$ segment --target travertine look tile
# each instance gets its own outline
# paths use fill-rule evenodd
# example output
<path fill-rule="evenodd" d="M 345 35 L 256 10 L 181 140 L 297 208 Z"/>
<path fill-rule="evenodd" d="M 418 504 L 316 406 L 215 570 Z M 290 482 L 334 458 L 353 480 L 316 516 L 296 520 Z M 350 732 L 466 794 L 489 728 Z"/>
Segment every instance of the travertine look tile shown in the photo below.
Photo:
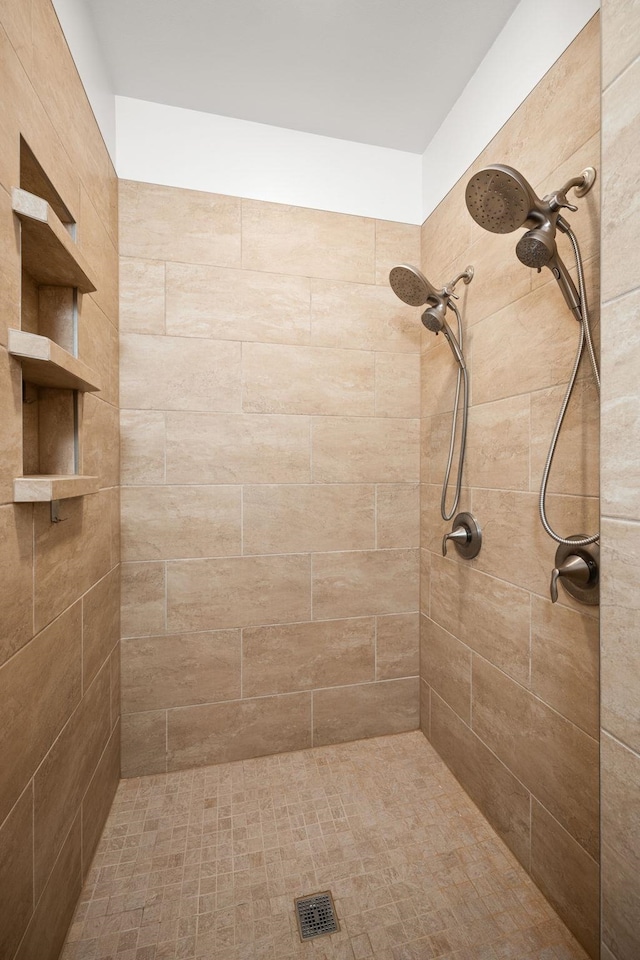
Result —
<path fill-rule="evenodd" d="M 602 526 L 601 571 L 601 719 L 602 727 L 635 750 L 640 752 L 640 717 L 637 707 L 637 692 L 640 682 L 640 658 L 638 654 L 638 633 L 640 618 L 640 524 L 603 518 Z"/>
<path fill-rule="evenodd" d="M 380 616 L 376 620 L 376 680 L 383 680 L 415 676 L 419 671 L 419 613 L 414 613 Z"/>
<path fill-rule="evenodd" d="M 233 412 L 239 412 L 241 408 L 241 344 L 191 338 L 124 334 L 120 341 L 120 402 L 124 408 Z"/>
<path fill-rule="evenodd" d="M 108 664 L 96 678 L 85 694 L 81 702 L 37 771 L 34 780 L 34 873 L 36 898 L 41 894 L 95 770 L 96 764 L 108 741 L 110 733 L 110 678 Z"/>
<path fill-rule="evenodd" d="M 34 900 L 33 873 L 33 799 L 32 784 L 30 783 L 0 828 L 0 897 L 5 918 L 11 918 L 11 923 L 3 922 L 0 926 L 0 955 L 8 958 L 13 957 L 29 921 Z"/>
<path fill-rule="evenodd" d="M 118 324 L 118 254 L 114 240 L 109 234 L 104 223 L 98 215 L 91 196 L 81 183 L 80 196 L 80 219 L 77 232 L 78 247 L 92 269 L 95 280 L 96 290 L 93 294 L 95 301 L 114 325 Z"/>
<path fill-rule="evenodd" d="M 599 426 L 600 410 L 598 394 L 595 384 L 587 380 L 577 380 L 563 424 L 553 461 L 548 488 L 550 493 L 576 494 L 597 497 L 599 493 Z M 539 488 L 550 442 L 566 389 L 562 386 L 531 394 L 531 489 Z"/>
<path fill-rule="evenodd" d="M 313 619 L 365 616 L 380 614 L 412 612 L 418 608 L 418 550 L 383 550 L 318 554 L 313 557 L 312 573 L 313 587 Z"/>
<path fill-rule="evenodd" d="M 110 404 L 88 392 L 82 399 L 82 472 L 89 476 L 97 476 L 101 487 L 116 487 L 120 481 L 119 456 L 119 419 L 117 407 Z"/>
<path fill-rule="evenodd" d="M 173 561 L 167 564 L 167 625 L 170 632 L 214 629 L 292 621 L 310 620 L 310 564 L 308 555 L 252 557 Z"/>
<path fill-rule="evenodd" d="M 302 344 L 308 343 L 310 338 L 310 281 L 305 277 L 293 277 L 246 270 L 227 269 L 188 263 L 168 263 L 167 268 L 166 333 L 174 335 L 233 340 Z"/>
<path fill-rule="evenodd" d="M 124 333 L 151 334 L 161 335 L 165 333 L 165 264 L 159 261 L 120 257 L 120 295 L 119 328 Z"/>
<path fill-rule="evenodd" d="M 430 605 L 430 588 L 431 566 L 431 561 L 432 553 L 421 547 L 419 560 L 420 566 L 420 611 L 429 617 Z"/>
<path fill-rule="evenodd" d="M 17 360 L 9 356 L 4 348 L 0 346 L 0 404 L 3 411 L 3 429 L 0 438 L 0 503 L 10 503 L 13 499 L 13 478 L 23 474 L 23 467 L 21 455 L 22 439 L 22 396 L 20 366 Z"/>
<path fill-rule="evenodd" d="M 111 721 L 112 731 L 116 727 L 119 721 L 121 709 L 120 705 L 121 697 L 121 689 L 120 676 L 121 672 L 120 665 L 120 643 L 111 654 L 109 659 L 110 675 L 111 699 Z"/>
<path fill-rule="evenodd" d="M 81 698 L 81 606 L 77 603 L 45 629 L 0 669 L 0 751 L 3 758 L 4 775 L 0 781 L 0 823 L 5 818 Z"/>
<path fill-rule="evenodd" d="M 120 415 L 120 447 L 121 483 L 125 485 L 140 483 L 163 483 L 165 475 L 165 413 L 149 410 L 121 410 Z"/>
<path fill-rule="evenodd" d="M 374 680 L 375 647 L 375 622 L 373 618 L 354 619 L 280 625 L 269 627 L 245 628 L 243 632 L 243 697 L 255 697 Z"/>
<path fill-rule="evenodd" d="M 2 284 L 0 288 L 0 307 L 2 319 L 0 321 L 0 343 L 7 345 L 7 329 L 12 326 L 16 326 L 20 315 L 21 295 L 20 245 L 20 227 L 18 219 L 13 214 L 10 194 L 5 190 L 0 190 L 0 254 L 5 267 Z M 7 51 L 6 40 L 0 35 L 0 55 L 4 55 Z M 3 81 L 7 75 L 3 70 Z M 0 126 L 3 119 L 0 113 Z"/>
<path fill-rule="evenodd" d="M 82 801 L 82 856 L 83 878 L 87 875 L 102 833 L 102 825 L 106 822 L 120 778 L 120 730 L 117 724 L 101 757 Z"/>
<path fill-rule="evenodd" d="M 474 802 L 478 805 L 493 827 L 519 860 L 528 867 L 529 863 L 530 819 L 530 794 L 525 788 L 501 762 L 436 693 L 431 691 L 431 742 Z"/>
<path fill-rule="evenodd" d="M 165 709 L 171 707 L 235 699 L 240 696 L 240 630 L 228 630 L 182 636 L 178 635 L 124 640 L 121 648 L 122 671 L 122 709 L 124 714 Z"/>
<path fill-rule="evenodd" d="M 242 200 L 242 267 L 246 269 L 366 283 L 374 283 L 375 261 L 375 221 L 367 218 L 251 200 Z"/>
<path fill-rule="evenodd" d="M 467 483 L 475 487 L 491 487 L 501 489 L 527 490 L 529 486 L 529 467 L 530 425 L 529 396 L 523 396 L 474 406 L 470 408 L 465 463 L 465 478 Z M 444 465 L 448 451 L 448 444 L 446 450 L 438 450 L 437 458 Z M 582 492 L 573 487 L 569 492 Z M 450 431 L 450 417 L 447 425 Z"/>
<path fill-rule="evenodd" d="M 548 600 L 533 596 L 531 603 L 531 691 L 597 740 L 599 733 L 599 636 L 598 621 L 592 617 L 554 605 Z"/>
<path fill-rule="evenodd" d="M 469 285 L 459 284 L 456 290 L 461 299 L 457 305 L 462 314 L 465 334 L 470 326 L 491 315 L 509 303 L 515 302 L 529 293 L 532 283 L 533 271 L 518 260 L 515 251 L 517 234 L 495 234 L 480 230 L 472 223 L 472 229 L 479 231 L 472 246 L 459 255 L 449 268 L 451 276 L 445 275 L 443 283 L 472 265 L 474 269 L 474 275 Z M 463 177 L 465 181 L 471 178 Z"/>
<path fill-rule="evenodd" d="M 311 317 L 311 331 L 312 343 L 319 345 L 397 353 L 401 352 L 418 353 L 420 348 L 420 325 L 418 311 L 402 303 L 389 287 L 363 283 L 349 283 L 314 280 L 312 284 Z"/>
<path fill-rule="evenodd" d="M 291 485 L 245 486 L 243 494 L 243 554 L 278 554 L 373 548 L 375 539 L 374 522 L 374 487 L 370 485 L 331 484 Z"/>
<path fill-rule="evenodd" d="M 144 183 L 120 180 L 119 184 L 120 196 L 120 254 L 126 257 L 239 267 L 241 248 L 240 213 L 241 200 L 233 197 Z"/>
<path fill-rule="evenodd" d="M 640 942 L 639 938 L 640 898 L 638 894 L 637 867 L 632 864 L 614 848 L 604 841 L 602 849 L 601 875 L 602 893 L 603 940 L 611 949 L 617 960 L 633 960 L 637 955 Z"/>
<path fill-rule="evenodd" d="M 377 548 L 420 547 L 420 485 L 416 484 L 378 484 L 376 488 L 376 516 Z"/>
<path fill-rule="evenodd" d="M 311 745 L 311 693 L 299 693 L 286 695 L 175 709 L 168 711 L 168 769 L 183 769 L 196 765 L 225 762 L 302 749 Z"/>
<path fill-rule="evenodd" d="M 604 302 L 640 286 L 640 267 L 634 258 L 626 256 L 626 252 L 634 248 L 637 238 L 637 224 L 640 213 L 637 195 L 627 187 L 639 177 L 638 160 L 640 153 L 640 124 L 638 120 L 640 110 L 636 93 L 640 82 L 640 61 L 636 61 L 603 92 L 602 161 L 602 237 L 602 298 Z M 624 169 L 624 179 L 619 173 Z"/>
<path fill-rule="evenodd" d="M 534 798 L 532 802 L 531 847 L 531 875 L 560 916 L 591 956 L 598 956 L 599 932 L 599 865 L 583 849 Z"/>
<path fill-rule="evenodd" d="M 438 336 L 437 341 L 427 350 L 422 353 L 421 364 L 421 406 L 422 416 L 432 416 L 453 410 L 455 398 L 457 377 L 459 369 L 449 346 L 442 336 Z M 462 384 L 460 396 L 462 398 Z"/>
<path fill-rule="evenodd" d="M 473 656 L 473 690 L 472 723 L 475 732 L 582 846 L 591 856 L 598 857 L 598 742 L 563 718 L 484 660 Z"/>
<path fill-rule="evenodd" d="M 384 416 L 413 418 L 420 416 L 420 356 L 411 354 L 377 353 L 375 360 L 375 416 Z"/>
<path fill-rule="evenodd" d="M 376 418 L 327 417 L 314 419 L 312 425 L 312 448 L 313 480 L 321 482 L 342 482 L 351 483 L 374 482 L 416 482 L 419 478 L 419 421 Z"/>
<path fill-rule="evenodd" d="M 368 683 L 313 691 L 313 745 L 336 743 L 357 739 L 379 736 L 383 729 L 386 734 L 416 729 L 419 725 L 418 696 L 419 681 L 417 677 L 374 683 Z"/>
<path fill-rule="evenodd" d="M 471 649 L 428 618 L 422 616 L 421 621 L 420 654 L 420 673 L 432 689 L 469 725 L 471 718 Z"/>
<path fill-rule="evenodd" d="M 164 710 L 137 714 L 123 715 L 121 719 L 121 773 L 122 777 L 141 776 L 163 773 L 167 770 L 166 745 L 167 713 Z"/>
<path fill-rule="evenodd" d="M 118 569 L 114 569 L 87 592 L 82 600 L 83 624 L 82 664 L 83 668 L 83 688 L 86 689 L 118 642 L 120 637 L 120 574 Z"/>
<path fill-rule="evenodd" d="M 168 483 L 308 483 L 310 479 L 310 427 L 308 418 L 299 416 L 253 415 L 234 416 L 168 413 L 166 417 L 167 459 L 166 475 Z"/>
<path fill-rule="evenodd" d="M 393 266 L 403 263 L 419 265 L 420 259 L 420 227 L 416 225 L 380 220 L 376 220 L 375 225 L 376 257 L 376 284 L 388 285 L 389 272 Z"/>
<path fill-rule="evenodd" d="M 244 411 L 258 413 L 338 415 L 347 411 L 352 415 L 371 416 L 374 412 L 374 354 L 370 352 L 319 347 L 245 343 L 242 349 L 242 405 Z"/>
<path fill-rule="evenodd" d="M 0 541 L 2 545 L 2 552 L 0 556 L 0 579 L 4 586 L 2 603 L 0 605 L 0 663 L 4 662 L 31 638 L 33 627 L 32 597 L 33 593 L 32 576 L 32 510 L 30 505 L 9 505 L 0 507 Z"/>
<path fill-rule="evenodd" d="M 602 23 L 602 75 L 603 87 L 607 86 L 638 55 L 638 30 L 640 26 L 640 12 L 636 0 L 608 0 L 602 7 L 601 13 Z"/>
<path fill-rule="evenodd" d="M 165 632 L 166 623 L 165 618 L 165 563 L 122 563 L 121 568 L 121 629 L 123 637 L 148 636 Z"/>
<path fill-rule="evenodd" d="M 118 330 L 95 301 L 91 295 L 83 295 L 79 306 L 78 319 L 78 354 L 81 360 L 98 373 L 101 388 L 96 395 L 111 404 L 117 407 L 119 395 L 119 380 L 118 357 L 119 353 Z"/>
<path fill-rule="evenodd" d="M 452 278 L 443 274 L 457 257 L 463 254 L 471 244 L 472 236 L 472 221 L 467 211 L 464 197 L 468 177 L 463 176 L 423 223 L 421 230 L 421 268 L 432 284 L 439 289 Z"/>
<path fill-rule="evenodd" d="M 601 823 L 603 842 L 616 849 L 628 862 L 633 871 L 637 874 L 640 869 L 640 810 L 637 800 L 637 790 L 640 779 L 640 756 L 629 749 L 603 731 L 601 743 L 601 772 L 602 780 L 601 789 L 602 811 Z"/>
<path fill-rule="evenodd" d="M 600 960 L 617 960 L 617 959 L 604 943 L 605 942 L 601 942 L 600 949 Z"/>
<path fill-rule="evenodd" d="M 122 560 L 127 561 L 169 559 L 238 555 L 241 551 L 241 490 L 235 486 L 187 486 L 124 487 L 121 494 L 122 526 Z"/>

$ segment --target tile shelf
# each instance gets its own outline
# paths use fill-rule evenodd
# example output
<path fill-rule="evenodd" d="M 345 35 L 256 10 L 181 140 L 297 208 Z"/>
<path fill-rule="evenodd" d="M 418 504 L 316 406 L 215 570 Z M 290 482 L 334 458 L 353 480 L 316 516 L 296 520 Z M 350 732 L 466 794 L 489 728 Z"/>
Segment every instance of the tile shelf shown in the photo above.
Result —
<path fill-rule="evenodd" d="M 11 328 L 8 332 L 8 352 L 22 363 L 23 380 L 42 387 L 78 390 L 84 392 L 100 391 L 100 384 L 97 376 L 92 369 L 47 337 Z"/>
<path fill-rule="evenodd" d="M 14 502 L 47 502 L 98 493 L 99 488 L 99 478 L 94 476 L 70 475 L 35 475 L 14 478 Z"/>

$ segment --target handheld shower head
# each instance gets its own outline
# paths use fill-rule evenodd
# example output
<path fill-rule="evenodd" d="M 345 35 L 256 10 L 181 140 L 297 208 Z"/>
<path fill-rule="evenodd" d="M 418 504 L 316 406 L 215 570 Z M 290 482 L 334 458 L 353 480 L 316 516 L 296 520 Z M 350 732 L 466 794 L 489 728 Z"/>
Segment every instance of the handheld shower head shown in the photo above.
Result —
<path fill-rule="evenodd" d="M 547 265 L 557 252 L 554 236 L 555 231 L 549 221 L 540 227 L 532 228 L 520 238 L 516 247 L 516 254 L 518 258 L 524 265 L 538 270 Z"/>
<path fill-rule="evenodd" d="M 436 305 L 428 307 L 423 313 L 421 317 L 422 322 L 425 327 L 432 332 L 437 334 L 444 329 L 446 307 L 443 302 Z"/>
<path fill-rule="evenodd" d="M 407 264 L 401 264 L 392 268 L 389 275 L 390 284 L 395 294 L 405 303 L 412 306 L 423 306 L 430 298 L 435 300 L 439 299 L 439 294 L 418 268 Z"/>

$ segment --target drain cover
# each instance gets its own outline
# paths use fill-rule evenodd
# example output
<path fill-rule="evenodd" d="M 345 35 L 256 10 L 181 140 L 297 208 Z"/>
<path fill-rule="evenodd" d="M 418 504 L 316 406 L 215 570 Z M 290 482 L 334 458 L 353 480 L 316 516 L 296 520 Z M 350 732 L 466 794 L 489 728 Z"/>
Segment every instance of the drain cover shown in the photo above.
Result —
<path fill-rule="evenodd" d="M 301 940 L 306 940 L 339 931 L 339 926 L 331 893 L 326 891 L 309 896 L 295 899 L 296 916 Z"/>

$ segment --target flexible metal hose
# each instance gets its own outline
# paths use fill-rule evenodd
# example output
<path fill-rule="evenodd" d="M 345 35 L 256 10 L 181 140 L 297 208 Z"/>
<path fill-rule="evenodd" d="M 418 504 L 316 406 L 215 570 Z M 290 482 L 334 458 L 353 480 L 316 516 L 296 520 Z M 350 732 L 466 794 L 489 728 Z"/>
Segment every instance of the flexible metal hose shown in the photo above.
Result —
<path fill-rule="evenodd" d="M 574 547 L 585 546 L 599 540 L 599 533 L 592 536 L 577 540 L 560 537 L 551 527 L 546 515 L 546 496 L 549 477 L 558 439 L 575 384 L 584 347 L 586 341 L 589 356 L 599 393 L 600 385 L 600 378 L 590 331 L 587 300 L 582 259 L 577 238 L 571 229 L 567 225 L 566 232 L 572 244 L 575 256 L 579 289 L 581 314 L 579 344 L 572 371 L 553 433 L 542 477 L 539 498 L 539 511 L 542 524 L 549 536 L 558 543 Z"/>
<path fill-rule="evenodd" d="M 448 522 L 453 518 L 457 511 L 460 498 L 466 442 L 468 415 L 468 374 L 466 368 L 459 363 L 456 386 L 450 442 L 447 464 L 443 483 L 441 501 L 441 517 Z M 455 490 L 454 501 L 449 513 L 446 507 L 446 500 L 454 454 L 461 381 L 463 385 L 463 413 L 458 466 Z M 453 302 L 449 300 L 448 305 L 457 317 L 458 341 L 461 353 L 463 349 L 463 331 L 460 313 Z"/>

